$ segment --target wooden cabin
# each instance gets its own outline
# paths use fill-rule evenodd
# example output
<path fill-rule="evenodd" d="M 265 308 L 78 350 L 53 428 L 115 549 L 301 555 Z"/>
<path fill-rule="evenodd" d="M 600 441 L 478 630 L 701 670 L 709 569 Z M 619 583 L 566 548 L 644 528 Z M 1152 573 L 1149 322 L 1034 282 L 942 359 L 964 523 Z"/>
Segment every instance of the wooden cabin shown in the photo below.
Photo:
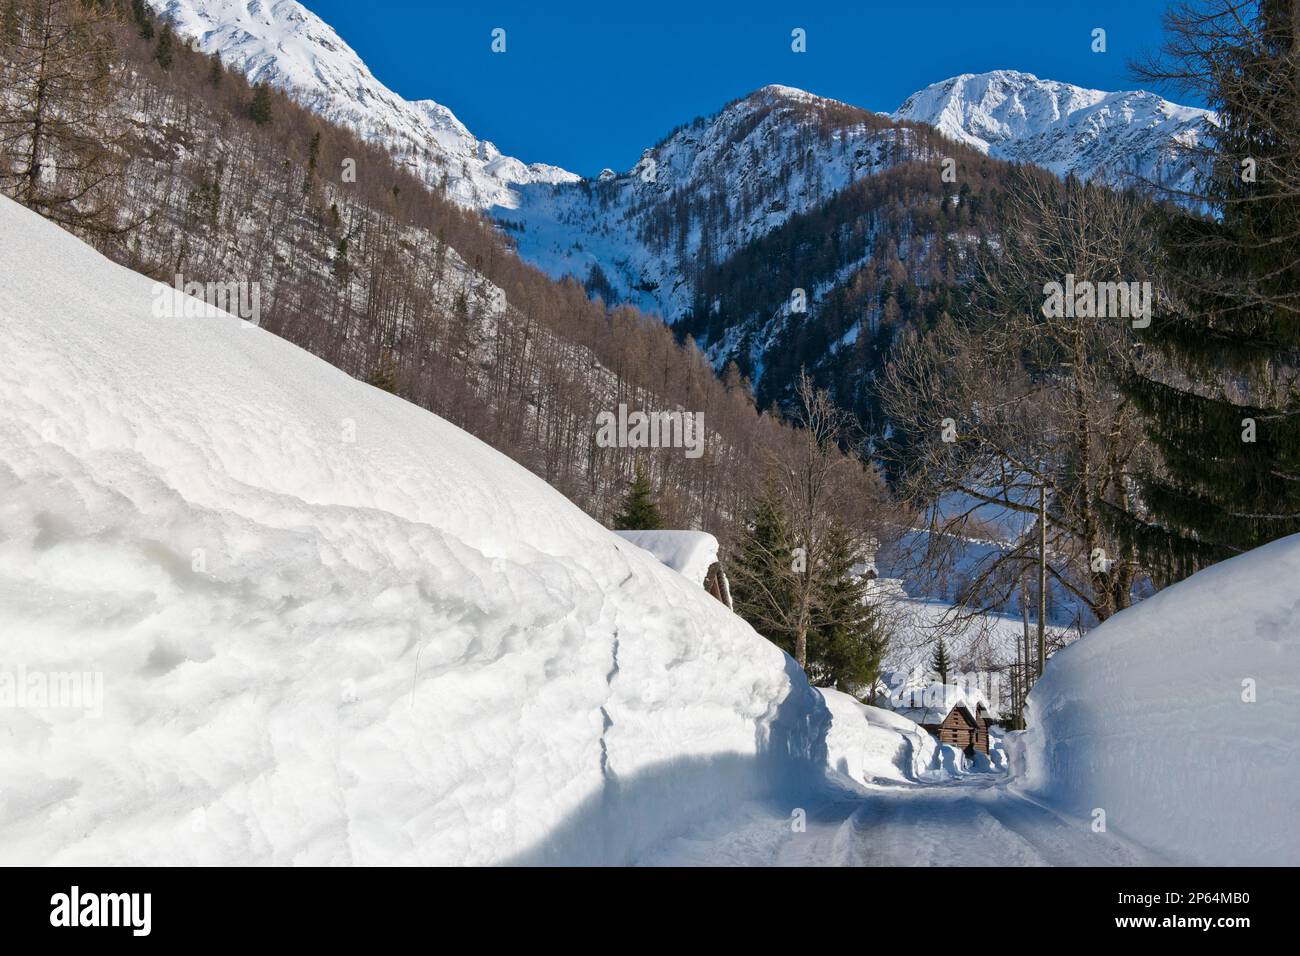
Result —
<path fill-rule="evenodd" d="M 965 703 L 959 703 L 946 710 L 942 707 L 905 709 L 899 712 L 918 723 L 942 744 L 948 744 L 966 752 L 978 751 L 989 754 L 989 714 L 981 703 L 973 714 Z"/>

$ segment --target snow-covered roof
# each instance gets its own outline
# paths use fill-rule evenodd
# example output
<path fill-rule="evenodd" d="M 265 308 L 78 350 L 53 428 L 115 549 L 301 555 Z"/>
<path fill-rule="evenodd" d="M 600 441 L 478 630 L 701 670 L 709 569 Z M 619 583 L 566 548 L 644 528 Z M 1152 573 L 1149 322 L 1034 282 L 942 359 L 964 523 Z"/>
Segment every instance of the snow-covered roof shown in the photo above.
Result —
<path fill-rule="evenodd" d="M 686 530 L 636 530 L 614 532 L 632 544 L 650 553 L 662 563 L 698 585 L 703 586 L 710 566 L 718 560 L 719 543 L 714 536 L 706 532 Z"/>
<path fill-rule="evenodd" d="M 996 712 L 981 689 L 963 684 L 944 684 L 936 682 L 922 685 L 918 684 L 889 685 L 896 688 L 889 697 L 889 703 L 895 712 L 920 724 L 941 724 L 955 707 L 963 707 L 973 719 L 982 707 L 990 717 L 997 717 Z"/>

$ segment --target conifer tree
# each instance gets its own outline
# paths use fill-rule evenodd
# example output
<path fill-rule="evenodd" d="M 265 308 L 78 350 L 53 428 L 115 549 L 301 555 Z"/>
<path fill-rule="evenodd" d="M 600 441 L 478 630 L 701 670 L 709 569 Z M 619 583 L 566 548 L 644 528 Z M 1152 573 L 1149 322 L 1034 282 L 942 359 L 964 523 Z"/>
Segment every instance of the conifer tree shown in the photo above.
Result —
<path fill-rule="evenodd" d="M 398 388 L 397 381 L 397 368 L 391 356 L 385 355 L 377 361 L 367 379 L 367 384 L 396 395 Z"/>
<path fill-rule="evenodd" d="M 857 694 L 868 692 L 879 678 L 881 663 L 888 644 L 888 635 L 879 608 L 868 600 L 869 582 L 857 571 L 864 557 L 853 535 L 838 523 L 828 533 L 826 555 L 819 570 L 822 581 L 821 592 L 809 639 L 809 674 L 814 683 Z"/>
<path fill-rule="evenodd" d="M 143 0 L 132 0 L 132 15 L 139 28 L 139 36 L 146 40 L 152 40 L 155 34 L 150 14 Z"/>
<path fill-rule="evenodd" d="M 947 685 L 951 666 L 944 641 L 940 639 L 932 657 L 931 666 L 942 684 Z"/>
<path fill-rule="evenodd" d="M 1126 383 L 1125 393 L 1146 416 L 1149 435 L 1164 463 L 1138 476 L 1149 519 L 1143 523 L 1111 514 L 1116 526 L 1168 580 L 1177 580 L 1201 567 L 1300 530 L 1300 241 L 1300 51 L 1293 0 L 1213 0 L 1207 11 L 1178 11 L 1167 17 L 1171 38 L 1164 56 L 1144 69 L 1147 76 L 1198 90 L 1218 114 L 1221 126 L 1209 129 L 1208 176 L 1195 197 L 1211 214 L 1170 211 L 1160 226 L 1170 300 L 1165 314 L 1158 313 L 1140 341 L 1162 361 Z"/>
<path fill-rule="evenodd" d="M 7 45 L 16 43 L 20 37 L 21 19 L 18 11 L 17 0 L 7 0 L 0 18 L 0 44 Z"/>
<path fill-rule="evenodd" d="M 169 70 L 174 60 L 174 35 L 170 24 L 165 24 L 159 34 L 157 46 L 155 51 L 154 58 L 163 70 Z"/>
<path fill-rule="evenodd" d="M 258 83 L 254 89 L 254 95 L 249 107 L 249 117 L 258 125 L 269 125 L 272 120 L 272 102 L 269 87 L 264 83 Z"/>
<path fill-rule="evenodd" d="M 832 686 L 849 693 L 865 693 L 875 684 L 888 641 L 886 625 L 878 609 L 867 601 L 868 582 L 857 572 L 864 555 L 856 537 L 844 525 L 832 524 L 827 532 L 822 556 L 808 567 L 805 557 L 793 543 L 792 519 L 777 487 L 769 484 L 751 507 L 735 549 L 727 564 L 735 611 L 772 642 L 794 657 L 798 648 L 798 620 L 792 610 L 798 607 L 801 590 L 810 585 L 813 614 L 807 630 L 805 671 L 813 685 Z"/>
<path fill-rule="evenodd" d="M 638 468 L 634 479 L 631 483 L 625 497 L 622 510 L 615 520 L 614 527 L 619 530 L 657 530 L 662 528 L 662 520 L 649 480 L 642 470 Z"/>
<path fill-rule="evenodd" d="M 212 55 L 209 73 L 209 82 L 214 88 L 221 84 L 224 70 L 221 62 L 220 55 L 215 53 Z"/>
<path fill-rule="evenodd" d="M 770 483 L 751 505 L 732 556 L 727 561 L 734 610 L 760 633 L 787 653 L 795 654 L 796 634 L 787 617 L 781 611 L 795 606 L 797 583 L 790 524 L 777 491 Z"/>

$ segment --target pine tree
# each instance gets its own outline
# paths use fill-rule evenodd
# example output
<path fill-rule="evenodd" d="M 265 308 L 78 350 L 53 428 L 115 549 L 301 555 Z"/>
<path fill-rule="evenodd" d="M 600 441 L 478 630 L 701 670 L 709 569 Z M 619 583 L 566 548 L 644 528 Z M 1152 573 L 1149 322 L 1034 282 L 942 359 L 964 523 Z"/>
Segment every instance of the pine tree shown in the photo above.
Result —
<path fill-rule="evenodd" d="M 157 46 L 155 51 L 154 58 L 163 70 L 169 70 L 174 60 L 174 35 L 170 24 L 165 24 L 159 34 Z"/>
<path fill-rule="evenodd" d="M 835 524 L 828 533 L 826 555 L 819 570 L 822 583 L 808 643 L 809 677 L 815 684 L 834 687 L 847 693 L 862 694 L 870 691 L 879 678 L 881 662 L 888 645 L 888 635 L 879 609 L 868 601 L 869 583 L 857 570 L 863 560 L 861 548 L 847 529 Z"/>
<path fill-rule="evenodd" d="M 783 615 L 773 612 L 795 605 L 795 583 L 792 557 L 793 547 L 789 521 L 775 488 L 769 485 L 751 505 L 732 555 L 727 563 L 735 612 L 766 638 L 791 655 L 795 652 L 796 634 Z"/>
<path fill-rule="evenodd" d="M 258 83 L 254 89 L 254 95 L 249 107 L 249 116 L 256 125 L 269 125 L 272 120 L 272 102 L 269 87 L 264 83 Z"/>
<path fill-rule="evenodd" d="M 1219 0 L 1210 15 L 1171 14 L 1170 61 L 1149 65 L 1146 75 L 1200 88 L 1222 124 L 1209 130 L 1212 169 L 1199 198 L 1215 215 L 1167 211 L 1160 230 L 1171 301 L 1166 315 L 1158 311 L 1140 340 L 1165 363 L 1125 383 L 1125 393 L 1146 417 L 1149 436 L 1163 458 L 1163 466 L 1138 476 L 1149 519 L 1143 523 L 1110 513 L 1116 527 L 1168 581 L 1300 529 L 1300 392 L 1295 371 L 1300 367 L 1300 255 L 1294 234 L 1300 219 L 1300 55 L 1292 0 L 1259 0 L 1254 21 L 1239 20 L 1240 5 Z"/>
<path fill-rule="evenodd" d="M 309 143 L 308 156 L 308 170 L 313 173 L 317 170 L 320 149 L 321 135 L 318 130 L 313 135 Z"/>
<path fill-rule="evenodd" d="M 139 36 L 146 40 L 152 40 L 154 36 L 154 30 L 151 17 L 145 4 L 144 0 L 132 0 L 132 15 L 139 28 Z"/>
<path fill-rule="evenodd" d="M 377 361 L 367 379 L 367 384 L 396 395 L 398 388 L 397 379 L 397 367 L 391 356 L 385 355 Z"/>
<path fill-rule="evenodd" d="M 931 667 L 943 685 L 947 686 L 951 666 L 944 641 L 940 639 L 931 661 Z"/>
<path fill-rule="evenodd" d="M 222 80 L 224 71 L 219 54 L 213 54 L 210 65 L 209 74 L 209 83 L 214 87 L 220 86 Z"/>
<path fill-rule="evenodd" d="M 348 255 L 349 246 L 347 236 L 339 237 L 336 247 L 336 253 L 332 265 L 332 272 L 336 280 L 341 284 L 345 284 L 349 282 L 352 274 L 350 261 Z"/>
<path fill-rule="evenodd" d="M 650 482 L 642 470 L 638 469 L 625 497 L 621 513 L 615 518 L 614 527 L 619 530 L 657 530 L 663 527 L 658 507 L 654 500 Z"/>

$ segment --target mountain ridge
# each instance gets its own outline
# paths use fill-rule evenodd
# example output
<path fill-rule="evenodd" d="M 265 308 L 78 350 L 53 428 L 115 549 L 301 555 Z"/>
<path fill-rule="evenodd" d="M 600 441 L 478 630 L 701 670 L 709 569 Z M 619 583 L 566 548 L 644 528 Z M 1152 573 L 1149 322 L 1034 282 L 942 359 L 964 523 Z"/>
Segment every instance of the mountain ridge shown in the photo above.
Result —
<path fill-rule="evenodd" d="M 147 0 L 148 5 L 201 52 L 220 55 L 224 65 L 242 72 L 252 83 L 263 82 L 282 90 L 316 113 L 396 152 L 428 183 L 444 187 L 450 198 L 463 205 L 480 208 L 492 205 L 510 206 L 515 200 L 514 187 L 524 183 L 577 181 L 577 175 L 545 163 L 529 163 L 504 155 L 492 142 L 475 137 L 449 108 L 431 99 L 408 101 L 380 82 L 358 54 L 330 26 L 296 0 Z"/>

